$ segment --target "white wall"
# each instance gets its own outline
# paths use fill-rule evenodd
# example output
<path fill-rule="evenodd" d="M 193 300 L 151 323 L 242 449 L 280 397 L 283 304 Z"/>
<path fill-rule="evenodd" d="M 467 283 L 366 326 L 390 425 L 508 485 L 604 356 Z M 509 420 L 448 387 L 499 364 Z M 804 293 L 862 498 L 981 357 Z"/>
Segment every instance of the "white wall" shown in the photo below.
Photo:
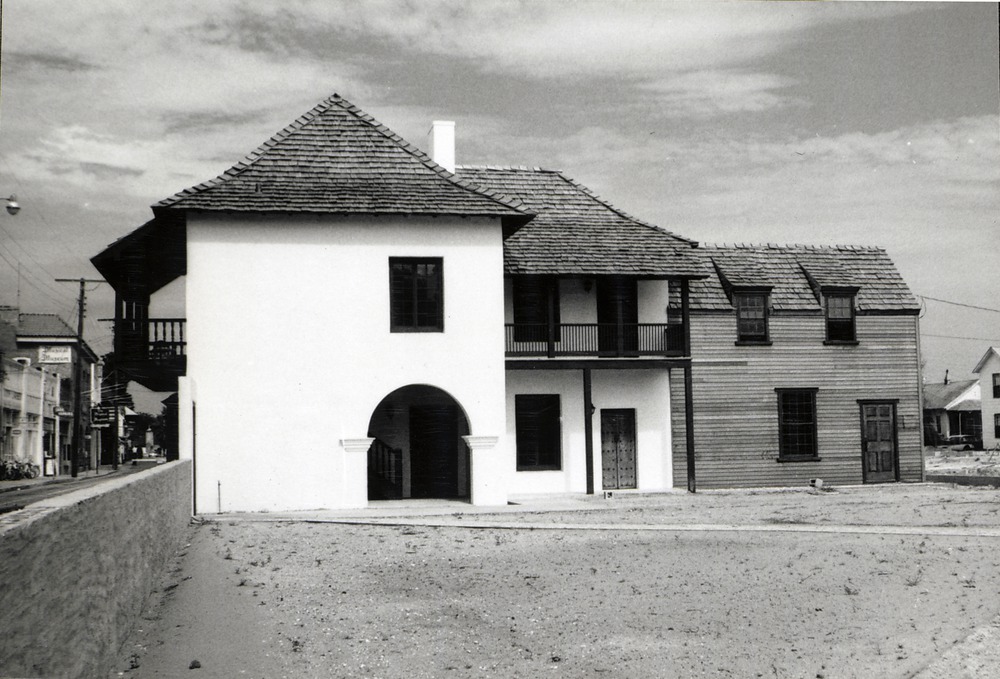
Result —
<path fill-rule="evenodd" d="M 504 383 L 502 239 L 499 219 L 446 218 L 226 217 L 191 214 L 188 220 L 186 297 L 189 378 L 197 388 L 197 499 L 199 512 L 322 508 L 356 504 L 358 499 L 346 497 L 343 484 L 366 484 L 366 478 L 343 479 L 344 469 L 358 470 L 339 441 L 365 438 L 372 411 L 391 390 L 411 384 L 429 384 L 447 391 L 465 410 L 473 436 L 501 436 L 505 427 L 503 395 Z M 443 333 L 389 333 L 389 256 L 443 256 L 445 317 Z"/>
<path fill-rule="evenodd" d="M 510 494 L 582 493 L 586 491 L 586 457 L 582 370 L 512 370 L 507 372 L 507 428 L 502 450 L 509 479 Z M 669 373 L 664 369 L 607 370 L 592 370 L 592 400 L 595 410 L 592 420 L 594 448 L 594 478 L 595 492 L 602 492 L 602 479 L 600 409 L 632 408 L 636 411 L 637 445 L 637 487 L 641 490 L 652 491 L 672 488 Z M 516 471 L 516 441 L 514 397 L 518 394 L 555 394 L 560 394 L 562 421 L 562 468 L 557 471 Z"/>
<path fill-rule="evenodd" d="M 993 373 L 1000 373 L 1000 357 L 993 353 L 979 371 L 979 384 L 981 391 L 983 445 L 986 449 L 995 447 L 1000 443 L 1000 439 L 996 436 L 995 417 L 1000 411 L 1000 399 L 993 398 Z"/>

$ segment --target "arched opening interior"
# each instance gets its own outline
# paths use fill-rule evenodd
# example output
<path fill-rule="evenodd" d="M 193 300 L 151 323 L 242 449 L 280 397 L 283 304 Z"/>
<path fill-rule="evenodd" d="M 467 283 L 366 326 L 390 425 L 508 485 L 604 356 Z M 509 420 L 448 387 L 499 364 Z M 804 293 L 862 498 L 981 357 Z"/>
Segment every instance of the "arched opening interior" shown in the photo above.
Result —
<path fill-rule="evenodd" d="M 419 498 L 461 499 L 469 497 L 469 456 L 467 446 L 461 437 L 470 434 L 466 414 L 456 400 L 443 390 L 429 385 L 410 385 L 393 391 L 380 402 L 371 416 L 367 435 L 375 439 L 368 452 L 368 500 Z"/>

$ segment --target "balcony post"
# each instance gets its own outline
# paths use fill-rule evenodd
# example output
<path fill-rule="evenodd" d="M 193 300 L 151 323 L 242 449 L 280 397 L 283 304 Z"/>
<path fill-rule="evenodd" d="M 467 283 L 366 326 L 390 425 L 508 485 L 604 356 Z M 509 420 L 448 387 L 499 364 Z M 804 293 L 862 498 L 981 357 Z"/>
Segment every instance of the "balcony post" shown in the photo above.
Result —
<path fill-rule="evenodd" d="M 583 392 L 585 447 L 586 485 L 586 494 L 594 495 L 594 459 L 593 422 L 594 407 L 592 401 L 592 377 L 590 368 L 583 368 Z"/>
<path fill-rule="evenodd" d="M 547 291 L 547 353 L 549 358 L 555 358 L 555 334 L 556 328 L 555 323 L 556 295 L 556 285 L 549 285 Z"/>
<path fill-rule="evenodd" d="M 681 284 L 681 301 L 682 313 L 683 335 L 683 355 L 687 357 L 691 357 L 690 319 L 689 296 L 689 283 L 688 279 L 682 279 Z"/>

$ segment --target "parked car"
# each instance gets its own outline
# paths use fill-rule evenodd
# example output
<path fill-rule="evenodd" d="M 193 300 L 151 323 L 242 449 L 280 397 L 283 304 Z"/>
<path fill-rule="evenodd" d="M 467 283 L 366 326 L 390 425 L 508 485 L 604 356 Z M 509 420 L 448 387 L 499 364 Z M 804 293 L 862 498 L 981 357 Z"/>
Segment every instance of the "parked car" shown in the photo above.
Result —
<path fill-rule="evenodd" d="M 944 445 L 952 450 L 957 451 L 982 450 L 982 439 L 973 435 L 965 435 L 956 435 L 950 436 L 945 439 Z"/>

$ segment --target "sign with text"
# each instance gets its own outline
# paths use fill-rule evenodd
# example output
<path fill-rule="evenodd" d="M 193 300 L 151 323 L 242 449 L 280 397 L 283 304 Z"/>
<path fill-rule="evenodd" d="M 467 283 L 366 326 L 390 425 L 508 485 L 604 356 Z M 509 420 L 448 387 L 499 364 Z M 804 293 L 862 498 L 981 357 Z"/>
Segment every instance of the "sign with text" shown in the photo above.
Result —
<path fill-rule="evenodd" d="M 91 408 L 91 419 L 92 427 L 105 427 L 110 426 L 114 416 L 114 409 L 111 407 L 106 407 L 96 406 Z"/>
<path fill-rule="evenodd" d="M 72 346 L 40 346 L 38 349 L 38 362 L 45 364 L 68 364 L 72 362 Z"/>

